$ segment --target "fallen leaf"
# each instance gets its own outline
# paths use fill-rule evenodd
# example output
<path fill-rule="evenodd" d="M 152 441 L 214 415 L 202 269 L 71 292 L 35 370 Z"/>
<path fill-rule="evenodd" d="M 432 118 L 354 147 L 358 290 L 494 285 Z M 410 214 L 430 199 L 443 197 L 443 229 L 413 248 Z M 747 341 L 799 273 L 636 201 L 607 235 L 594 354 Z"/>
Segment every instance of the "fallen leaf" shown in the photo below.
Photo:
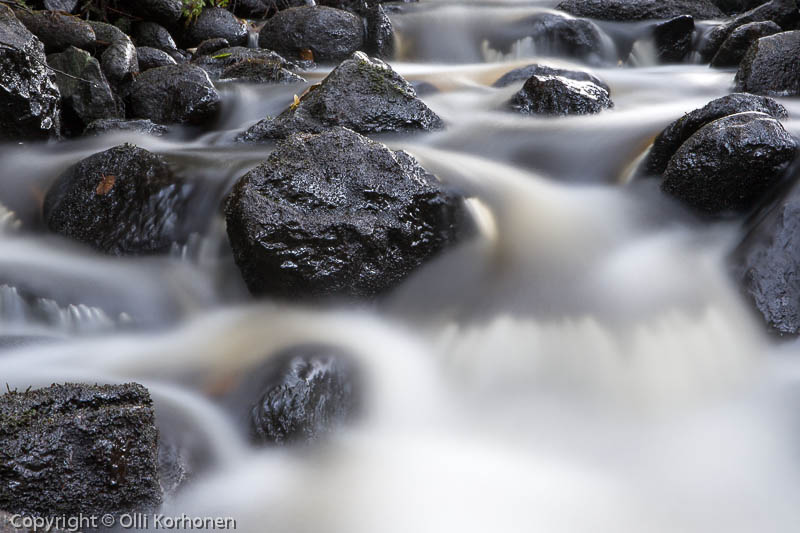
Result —
<path fill-rule="evenodd" d="M 303 49 L 299 51 L 299 56 L 301 60 L 304 60 L 313 61 L 314 59 L 313 51 L 310 49 Z"/>
<path fill-rule="evenodd" d="M 102 179 L 98 185 L 97 184 L 96 193 L 98 195 L 105 195 L 110 192 L 114 185 L 116 179 L 114 175 L 109 175 L 101 174 Z"/>

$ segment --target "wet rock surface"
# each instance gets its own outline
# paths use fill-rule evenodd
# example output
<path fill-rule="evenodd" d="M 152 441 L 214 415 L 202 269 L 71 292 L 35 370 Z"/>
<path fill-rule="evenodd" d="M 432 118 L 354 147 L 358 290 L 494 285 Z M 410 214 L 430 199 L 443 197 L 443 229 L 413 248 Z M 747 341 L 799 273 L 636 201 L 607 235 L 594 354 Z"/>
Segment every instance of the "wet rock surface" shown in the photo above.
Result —
<path fill-rule="evenodd" d="M 800 30 L 780 33 L 759 39 L 750 47 L 741 62 L 735 78 L 735 83 L 737 90 L 761 94 L 785 96 L 791 96 L 800 94 L 800 64 L 796 61 L 800 51 Z"/>
<path fill-rule="evenodd" d="M 514 83 L 522 81 L 526 81 L 532 76 L 557 76 L 577 81 L 587 81 L 595 84 L 610 92 L 608 85 L 601 79 L 587 72 L 555 68 L 546 65 L 536 64 L 532 64 L 509 71 L 493 83 L 492 87 L 506 87 Z"/>
<path fill-rule="evenodd" d="M 745 112 L 724 117 L 705 125 L 684 142 L 670 160 L 664 173 L 662 190 L 698 211 L 711 215 L 749 211 L 771 189 L 779 183 L 788 165 L 794 160 L 797 147 L 796 141 L 777 120 L 766 114 L 755 112 Z"/>
<path fill-rule="evenodd" d="M 183 215 L 190 200 L 192 187 L 176 176 L 171 167 L 162 157 L 130 144 L 124 144 L 93 155 L 81 161 L 64 172 L 49 189 L 44 201 L 43 214 L 46 225 L 51 231 L 91 246 L 100 251 L 115 255 L 134 255 L 164 252 L 174 243 L 185 239 L 188 234 Z"/>
<path fill-rule="evenodd" d="M 656 19 L 668 19 L 683 15 L 690 15 L 697 19 L 715 19 L 724 17 L 724 13 L 710 0 L 565 0 L 558 4 L 557 9 L 564 11 L 575 16 L 616 21 L 632 21 Z"/>
<path fill-rule="evenodd" d="M 136 77 L 130 88 L 129 104 L 129 115 L 133 118 L 143 118 L 164 124 L 176 123 L 198 125 L 208 123 L 216 118 L 220 105 L 220 96 L 204 70 L 197 66 L 189 64 L 183 64 L 150 69 Z"/>
<path fill-rule="evenodd" d="M 771 21 L 765 21 L 763 22 L 755 22 L 743 25 L 737 28 L 728 36 L 710 62 L 711 66 L 716 67 L 735 67 L 739 64 L 750 47 L 754 43 L 760 38 L 782 32 L 781 28 L 775 23 Z"/>
<path fill-rule="evenodd" d="M 239 82 L 252 83 L 302 83 L 307 81 L 283 67 L 284 63 L 278 60 L 248 59 L 234 64 L 228 67 L 222 72 L 221 79 L 229 80 L 232 79 Z"/>
<path fill-rule="evenodd" d="M 322 296 L 371 297 L 391 289 L 423 263 L 457 240 L 466 220 L 462 200 L 445 189 L 410 156 L 402 151 L 393 152 L 385 146 L 344 128 L 337 128 L 318 135 L 298 134 L 283 141 L 267 160 L 240 179 L 229 196 L 226 208 L 227 229 L 236 262 L 252 294 L 285 297 L 317 297 Z"/>
<path fill-rule="evenodd" d="M 84 131 L 84 135 L 88 136 L 93 135 L 101 135 L 106 133 L 124 131 L 156 136 L 161 136 L 167 134 L 169 130 L 166 126 L 157 124 L 149 120 L 141 119 L 137 120 L 115 119 L 98 119 L 89 124 Z"/>
<path fill-rule="evenodd" d="M 246 46 L 248 39 L 248 32 L 245 22 L 236 18 L 231 12 L 224 8 L 205 8 L 193 23 L 191 23 L 184 33 L 182 45 L 188 48 L 194 47 L 207 40 L 221 38 L 227 40 L 230 46 Z"/>
<path fill-rule="evenodd" d="M 261 61 L 275 63 L 279 63 L 281 67 L 290 70 L 295 67 L 286 61 L 282 56 L 270 50 L 262 49 L 254 49 L 242 47 L 231 47 L 217 50 L 213 53 L 196 57 L 193 63 L 206 71 L 211 79 L 220 79 L 226 69 L 243 61 Z"/>
<path fill-rule="evenodd" d="M 136 24 L 133 29 L 132 37 L 136 45 L 140 47 L 145 46 L 162 50 L 172 55 L 178 52 L 178 47 L 169 31 L 165 28 L 157 23 L 144 21 Z"/>
<path fill-rule="evenodd" d="M 366 11 L 365 18 L 367 29 L 365 47 L 365 51 L 372 56 L 385 59 L 389 59 L 393 57 L 395 49 L 394 40 L 394 32 L 392 23 L 383 6 L 378 5 Z"/>
<path fill-rule="evenodd" d="M 365 36 L 364 25 L 360 17 L 346 11 L 325 7 L 304 6 L 281 11 L 267 21 L 259 34 L 259 47 L 272 50 L 291 58 L 304 58 L 304 51 L 310 51 L 315 62 L 336 62 L 347 58 L 356 51 L 363 49 Z"/>
<path fill-rule="evenodd" d="M 221 38 L 214 38 L 202 41 L 196 48 L 195 57 L 210 55 L 225 48 L 230 48 L 231 46 L 227 39 Z"/>
<path fill-rule="evenodd" d="M 25 26 L 42 41 L 48 54 L 62 51 L 71 46 L 85 49 L 90 47 L 95 43 L 96 37 L 91 25 L 76 17 L 55 12 L 47 11 L 30 11 L 22 9 L 16 11 L 16 15 Z"/>
<path fill-rule="evenodd" d="M 704 126 L 716 120 L 726 116 L 749 111 L 764 113 L 776 119 L 785 119 L 788 115 L 786 109 L 779 103 L 771 98 L 743 93 L 735 93 L 713 100 L 703 107 L 692 111 L 672 123 L 657 136 L 651 149 L 642 166 L 647 175 L 660 175 L 665 171 L 670 159 L 685 141 Z"/>
<path fill-rule="evenodd" d="M 60 135 L 60 95 L 53 73 L 48 70 L 43 45 L 14 15 L 11 9 L 4 5 L 0 5 L 0 40 L 6 46 L 0 46 L 0 140 L 12 141 L 29 140 L 41 140 L 56 138 Z"/>
<path fill-rule="evenodd" d="M 64 384 L 23 393 L 13 392 L 0 396 L 0 478 L 14 482 L 0 483 L 0 507 L 8 512 L 38 515 L 117 514 L 139 510 L 154 509 L 162 502 L 158 478 L 158 436 L 150 397 L 146 389 L 138 384 L 99 386 Z"/>
<path fill-rule="evenodd" d="M 123 39 L 114 42 L 101 54 L 101 66 L 107 78 L 113 85 L 118 86 L 131 80 L 134 74 L 140 71 L 137 49 L 129 39 Z"/>
<path fill-rule="evenodd" d="M 183 5 L 182 0 L 137 0 L 132 2 L 126 2 L 125 7 L 132 14 L 146 21 L 154 21 L 165 26 L 170 27 L 177 26 L 181 20 L 183 13 Z"/>
<path fill-rule="evenodd" d="M 662 23 L 657 24 L 652 31 L 658 59 L 661 63 L 674 63 L 682 61 L 691 52 L 695 28 L 694 18 L 688 15 L 683 15 Z"/>
<path fill-rule="evenodd" d="M 114 25 L 98 21 L 87 21 L 95 33 L 95 47 L 104 49 L 106 47 L 117 41 L 124 40 L 130 40 L 130 37 L 120 29 Z"/>
<path fill-rule="evenodd" d="M 412 86 L 385 63 L 359 52 L 338 66 L 321 83 L 308 91 L 293 105 L 274 119 L 265 119 L 253 126 L 241 135 L 237 140 L 251 142 L 274 138 L 282 138 L 296 132 L 320 132 L 334 126 L 343 126 L 361 133 L 428 131 L 443 128 L 442 120 L 418 98 Z"/>
<path fill-rule="evenodd" d="M 578 81 L 557 76 L 542 76 L 534 75 L 527 80 L 520 91 L 513 96 L 509 103 L 509 107 L 515 111 L 525 114 L 550 115 L 576 115 L 595 114 L 614 105 L 607 91 L 603 88 L 589 81 Z"/>
<path fill-rule="evenodd" d="M 596 24 L 588 20 L 569 17 L 556 13 L 540 13 L 520 23 L 525 28 L 518 33 L 531 38 L 538 54 L 573 57 L 592 63 L 602 63 L 604 56 L 604 48 L 603 33 Z M 510 42 L 499 48 L 505 51 L 510 50 Z"/>
<path fill-rule="evenodd" d="M 137 50 L 137 56 L 140 73 L 153 68 L 156 68 L 165 66 L 176 65 L 176 61 L 164 51 L 158 49 L 147 47 L 139 47 Z"/>

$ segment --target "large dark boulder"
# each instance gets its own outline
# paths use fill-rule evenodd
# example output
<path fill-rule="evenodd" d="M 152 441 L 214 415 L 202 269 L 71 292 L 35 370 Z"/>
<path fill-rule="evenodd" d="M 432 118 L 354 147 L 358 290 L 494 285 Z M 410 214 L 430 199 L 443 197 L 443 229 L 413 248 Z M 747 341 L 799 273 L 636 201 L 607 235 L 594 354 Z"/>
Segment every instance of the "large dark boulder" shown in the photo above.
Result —
<path fill-rule="evenodd" d="M 555 68 L 546 65 L 536 64 L 533 64 L 518 68 L 509 71 L 493 83 L 492 87 L 506 87 L 514 83 L 522 81 L 526 81 L 532 76 L 557 76 L 577 81 L 586 81 L 591 82 L 601 87 L 610 93 L 610 89 L 604 81 L 593 75 L 587 72 Z"/>
<path fill-rule="evenodd" d="M 315 442 L 354 418 L 359 412 L 362 385 L 354 361 L 340 349 L 324 345 L 303 345 L 284 350 L 271 356 L 263 368 L 255 369 L 237 394 L 252 390 L 257 391 L 249 398 L 251 431 L 256 442 L 270 444 L 299 444 Z"/>
<path fill-rule="evenodd" d="M 457 240 L 466 219 L 462 200 L 446 190 L 410 156 L 402 151 L 393 152 L 383 145 L 344 128 L 336 128 L 320 134 L 296 134 L 280 143 L 267 160 L 240 179 L 229 196 L 226 208 L 227 231 L 236 262 L 250 291 L 256 295 L 298 298 L 329 296 L 352 297 L 372 297 L 393 288 L 423 263 Z"/>
<path fill-rule="evenodd" d="M 673 122 L 657 136 L 642 166 L 644 174 L 656 176 L 663 174 L 670 160 L 680 146 L 700 129 L 711 122 L 729 115 L 750 111 L 765 113 L 776 119 L 783 119 L 787 117 L 787 110 L 780 104 L 771 98 L 743 93 L 734 93 L 714 100 L 701 108 L 694 110 Z"/>
<path fill-rule="evenodd" d="M 137 55 L 139 67 L 139 71 L 143 72 L 153 68 L 175 65 L 177 64 L 173 58 L 165 52 L 161 50 L 149 47 L 139 47 L 137 50 Z"/>
<path fill-rule="evenodd" d="M 150 69 L 136 77 L 130 88 L 129 103 L 129 114 L 131 118 L 145 118 L 161 124 L 180 123 L 202 125 L 216 118 L 220 105 L 220 96 L 204 70 L 197 66 L 189 64 L 181 64 Z"/>
<path fill-rule="evenodd" d="M 226 69 L 244 61 L 261 61 L 280 64 L 281 68 L 291 70 L 295 68 L 292 64 L 288 63 L 282 56 L 270 50 L 256 48 L 256 49 L 241 47 L 231 47 L 217 50 L 211 54 L 201 55 L 195 58 L 193 63 L 206 71 L 211 79 L 216 80 L 222 78 L 223 74 Z"/>
<path fill-rule="evenodd" d="M 695 27 L 694 18 L 688 15 L 683 15 L 675 18 L 668 21 L 656 24 L 653 29 L 653 38 L 656 49 L 656 54 L 660 63 L 674 63 L 683 61 L 692 48 Z"/>
<path fill-rule="evenodd" d="M 229 10 L 213 7 L 204 9 L 201 13 L 188 27 L 183 35 L 182 46 L 189 48 L 194 47 L 208 39 L 223 38 L 227 40 L 230 46 L 246 46 L 248 41 L 248 32 L 246 22 L 236 18 Z"/>
<path fill-rule="evenodd" d="M 307 92 L 295 103 L 274 119 L 265 119 L 253 126 L 241 135 L 237 140 L 250 142 L 274 138 L 282 138 L 296 132 L 320 132 L 335 126 L 343 126 L 363 134 L 387 132 L 427 131 L 443 128 L 442 120 L 418 98 L 412 86 L 389 66 L 378 59 L 371 59 L 359 51 L 349 59 L 343 62 L 318 85 Z"/>
<path fill-rule="evenodd" d="M 3 44 L 0 48 L 0 140 L 7 141 L 42 140 L 59 137 L 60 133 L 60 94 L 53 74 L 47 67 L 43 44 L 14 16 L 11 9 L 0 3 L 0 40 Z"/>
<path fill-rule="evenodd" d="M 74 16 L 48 11 L 32 11 L 21 9 L 16 11 L 16 15 L 25 26 L 43 42 L 46 53 L 60 52 L 71 46 L 84 49 L 90 48 L 95 42 L 96 38 L 94 30 L 90 24 Z"/>
<path fill-rule="evenodd" d="M 603 20 L 622 21 L 632 21 L 656 19 L 668 19 L 683 15 L 690 15 L 697 19 L 710 19 L 721 18 L 725 15 L 711 0 L 563 0 L 556 8 L 578 17 L 585 17 Z"/>
<path fill-rule="evenodd" d="M 778 121 L 765 113 L 745 112 L 721 118 L 704 126 L 688 139 L 671 158 L 664 173 L 661 190 L 675 197 L 692 208 L 709 215 L 718 215 L 735 212 L 745 212 L 753 208 L 759 200 L 780 181 L 788 165 L 794 160 L 797 144 L 795 140 Z"/>
<path fill-rule="evenodd" d="M 175 175 L 171 167 L 162 157 L 132 145 L 124 144 L 90 156 L 65 171 L 48 190 L 43 207 L 44 220 L 50 230 L 70 238 L 87 244 L 103 252 L 116 255 L 130 255 L 156 253 L 168 250 L 171 245 L 184 239 L 188 233 L 184 225 L 184 216 L 193 188 Z"/>
<path fill-rule="evenodd" d="M 551 115 L 577 115 L 594 114 L 613 106 L 607 90 L 589 81 L 578 81 L 557 76 L 542 76 L 534 75 L 529 78 L 518 93 L 513 96 L 509 103 L 511 109 L 524 114 Z"/>
<path fill-rule="evenodd" d="M 783 30 L 775 22 L 769 21 L 754 22 L 740 26 L 733 31 L 722 44 L 710 62 L 710 66 L 721 68 L 738 66 L 751 45 L 761 38 L 779 33 Z"/>
<path fill-rule="evenodd" d="M 140 47 L 145 46 L 158 49 L 164 51 L 174 57 L 174 54 L 178 53 L 178 48 L 172 36 L 168 30 L 157 23 L 144 21 L 135 24 L 133 30 L 132 37 L 135 44 Z"/>
<path fill-rule="evenodd" d="M 315 62 L 334 62 L 344 60 L 354 52 L 364 48 L 365 30 L 361 17 L 349 12 L 321 6 L 304 6 L 281 11 L 267 21 L 259 34 L 259 47 L 275 51 L 290 58 L 296 57 L 306 59 L 302 54 L 309 49 Z"/>
<path fill-rule="evenodd" d="M 797 59 L 800 55 L 800 30 L 780 33 L 759 39 L 750 47 L 741 62 L 735 78 L 735 83 L 737 90 L 761 94 L 766 94 L 780 96 L 794 96 L 800 94 L 800 64 Z"/>
<path fill-rule="evenodd" d="M 158 475 L 158 435 L 150 396 L 145 388 L 136 384 L 97 386 L 65 384 L 27 392 L 11 392 L 0 396 L 0 482 L 0 507 L 7 512 L 34 515 L 120 514 L 134 511 L 155 510 L 161 502 L 162 495 Z"/>
<path fill-rule="evenodd" d="M 126 38 L 115 41 L 101 54 L 101 66 L 107 78 L 115 87 L 119 87 L 123 84 L 130 81 L 135 73 L 139 72 L 138 54 L 136 49 L 131 40 Z"/>
<path fill-rule="evenodd" d="M 735 271 L 747 296 L 772 330 L 781 335 L 800 335 L 800 187 L 796 182 L 789 190 L 785 191 L 775 204 L 767 208 L 756 218 L 757 222 L 732 256 Z"/>
<path fill-rule="evenodd" d="M 107 118 L 122 118 L 125 114 L 120 107 L 98 61 L 87 52 L 73 47 L 61 53 L 47 56 L 48 65 L 56 70 L 56 80 L 62 98 L 63 126 L 66 133 L 70 135 L 80 134 L 87 125 L 96 119 Z"/>
<path fill-rule="evenodd" d="M 96 136 L 116 132 L 129 132 L 146 135 L 158 136 L 162 136 L 168 133 L 169 129 L 165 126 L 157 124 L 149 120 L 142 119 L 136 120 L 114 119 L 98 119 L 89 124 L 84 131 L 84 136 Z"/>

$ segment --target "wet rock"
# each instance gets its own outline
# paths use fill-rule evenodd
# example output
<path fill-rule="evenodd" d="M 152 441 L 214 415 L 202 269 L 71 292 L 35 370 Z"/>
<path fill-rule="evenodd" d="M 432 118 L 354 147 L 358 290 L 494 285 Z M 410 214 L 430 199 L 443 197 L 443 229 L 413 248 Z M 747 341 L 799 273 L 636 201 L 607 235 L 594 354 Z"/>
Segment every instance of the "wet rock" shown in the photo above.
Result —
<path fill-rule="evenodd" d="M 21 9 L 16 11 L 17 17 L 29 30 L 41 40 L 45 47 L 46 53 L 60 52 L 71 46 L 84 49 L 90 48 L 94 44 L 96 37 L 91 25 L 76 17 L 60 13 L 48 11 L 30 11 Z"/>
<path fill-rule="evenodd" d="M 715 4 L 725 13 L 729 15 L 741 13 L 754 8 L 760 5 L 767 3 L 768 0 L 714 0 Z"/>
<path fill-rule="evenodd" d="M 735 83 L 737 90 L 770 95 L 791 96 L 800 94 L 800 65 L 796 60 L 800 52 L 800 31 L 793 31 L 780 33 L 759 39 L 749 48 L 741 62 L 735 78 Z"/>
<path fill-rule="evenodd" d="M 239 47 L 221 49 L 210 55 L 203 55 L 195 59 L 193 63 L 206 71 L 211 79 L 220 79 L 226 69 L 243 61 L 255 61 L 276 62 L 281 63 L 281 67 L 291 71 L 294 67 L 278 54 L 270 50 Z"/>
<path fill-rule="evenodd" d="M 94 44 L 98 48 L 104 49 L 117 41 L 131 39 L 124 32 L 114 25 L 96 21 L 87 21 L 95 33 L 96 40 Z"/>
<path fill-rule="evenodd" d="M 149 120 L 105 119 L 98 119 L 89 124 L 84 131 L 84 136 L 96 136 L 111 132 L 118 132 L 122 131 L 155 136 L 161 136 L 167 134 L 169 130 L 166 126 L 157 124 Z"/>
<path fill-rule="evenodd" d="M 704 126 L 726 116 L 749 111 L 764 113 L 776 119 L 783 119 L 788 116 L 785 108 L 780 104 L 771 98 L 743 93 L 735 93 L 713 100 L 703 107 L 692 111 L 672 123 L 657 136 L 651 149 L 642 166 L 646 175 L 660 175 L 666 170 L 668 162 L 682 144 Z"/>
<path fill-rule="evenodd" d="M 199 67 L 189 64 L 183 64 L 150 69 L 136 77 L 130 88 L 130 117 L 135 118 L 145 118 L 161 124 L 184 123 L 196 125 L 204 124 L 216 118 L 220 105 L 220 97 L 205 71 Z"/>
<path fill-rule="evenodd" d="M 61 95 L 64 131 L 69 135 L 79 135 L 91 121 L 102 118 L 119 118 L 124 115 L 116 100 L 113 92 L 102 70 L 100 63 L 87 52 L 73 47 L 61 53 L 52 54 L 47 57 L 48 64 L 57 71 L 55 77 Z"/>
<path fill-rule="evenodd" d="M 534 75 L 529 78 L 518 93 L 510 100 L 509 105 L 513 110 L 526 114 L 555 115 L 575 115 L 594 114 L 613 106 L 608 91 L 590 81 L 578 81 L 556 76 L 540 76 Z"/>
<path fill-rule="evenodd" d="M 750 46 L 762 37 L 769 36 L 781 32 L 781 28 L 775 23 L 771 21 L 765 21 L 763 22 L 755 22 L 743 25 L 735 29 L 722 44 L 717 52 L 711 60 L 711 66 L 720 68 L 727 67 L 733 67 L 739 65 Z"/>
<path fill-rule="evenodd" d="M 148 47 L 139 47 L 137 50 L 137 54 L 139 66 L 139 71 L 143 72 L 153 68 L 156 68 L 165 66 L 176 65 L 176 61 L 164 51 Z"/>
<path fill-rule="evenodd" d="M 522 81 L 526 81 L 532 76 L 557 76 L 577 81 L 585 81 L 593 83 L 601 87 L 610 93 L 608 85 L 602 80 L 587 72 L 570 70 L 555 68 L 539 64 L 532 64 L 526 66 L 511 70 L 494 82 L 493 87 L 506 87 L 514 83 Z"/>
<path fill-rule="evenodd" d="M 8 512 L 38 515 L 119 514 L 133 511 L 154 509 L 160 504 L 162 496 L 158 481 L 157 445 L 158 435 L 150 396 L 145 388 L 136 384 L 98 386 L 64 384 L 23 393 L 12 392 L 0 396 L 0 478 L 12 482 L 0 483 L 0 507 Z"/>
<path fill-rule="evenodd" d="M 153 21 L 168 27 L 176 27 L 181 20 L 183 12 L 183 4 L 182 0 L 135 0 L 137 1 L 125 2 L 125 9 L 134 15 L 145 21 Z"/>
<path fill-rule="evenodd" d="M 443 124 L 440 118 L 419 99 L 411 85 L 382 61 L 369 58 L 360 51 L 337 67 L 319 84 L 304 94 L 297 103 L 291 106 L 276 118 L 262 120 L 242 134 L 237 140 L 250 142 L 273 138 L 282 138 L 296 132 L 320 132 L 335 126 L 343 126 L 363 134 L 387 132 L 429 131 L 442 128 Z"/>
<path fill-rule="evenodd" d="M 367 29 L 365 47 L 365 51 L 372 56 L 380 58 L 391 59 L 394 54 L 394 32 L 392 23 L 382 6 L 378 5 L 365 12 L 365 18 Z"/>
<path fill-rule="evenodd" d="M 283 67 L 283 62 L 276 60 L 254 59 L 246 59 L 228 67 L 223 72 L 221 78 L 228 80 L 232 79 L 239 82 L 252 83 L 304 83 L 306 80 L 296 75 Z"/>
<path fill-rule="evenodd" d="M 724 42 L 734 30 L 746 24 L 757 22 L 771 21 L 776 23 L 784 30 L 793 30 L 800 21 L 800 13 L 795 0 L 773 0 L 739 15 L 725 23 L 710 29 L 699 49 L 703 61 L 710 61 Z"/>
<path fill-rule="evenodd" d="M 466 220 L 462 201 L 450 192 L 405 152 L 390 150 L 385 146 L 344 128 L 336 128 L 320 134 L 296 134 L 280 143 L 268 159 L 239 180 L 228 198 L 226 209 L 227 230 L 236 262 L 252 294 L 294 298 L 329 296 L 352 297 L 371 297 L 387 291 L 398 284 L 420 265 L 457 240 Z"/>
<path fill-rule="evenodd" d="M 50 188 L 45 198 L 43 212 L 45 222 L 50 230 L 113 255 L 131 255 L 156 253 L 168 250 L 173 243 L 182 241 L 188 233 L 183 226 L 182 215 L 187 205 L 192 188 L 177 177 L 162 157 L 132 145 L 124 144 L 90 156 L 65 171 Z"/>
<path fill-rule="evenodd" d="M 360 406 L 360 386 L 356 366 L 350 357 L 335 347 L 320 345 L 308 345 L 288 349 L 272 356 L 264 369 L 259 371 L 256 380 L 260 390 L 260 396 L 251 410 L 251 424 L 253 436 L 257 442 L 282 445 L 296 443 L 311 443 L 319 440 L 356 416 Z"/>
<path fill-rule="evenodd" d="M 132 79 L 134 73 L 139 72 L 138 54 L 136 48 L 128 38 L 113 42 L 101 55 L 101 66 L 107 78 L 114 86 L 118 87 Z"/>
<path fill-rule="evenodd" d="M 28 5 L 38 9 L 43 9 L 53 11 L 60 11 L 66 13 L 70 13 L 74 12 L 79 3 L 79 0 L 43 0 L 31 3 L 29 0 Z"/>
<path fill-rule="evenodd" d="M 259 35 L 259 46 L 287 56 L 304 58 L 302 53 L 307 50 L 311 51 L 314 61 L 323 62 L 332 62 L 344 60 L 354 52 L 363 48 L 365 35 L 362 19 L 352 13 L 327 7 L 305 6 L 282 10 L 266 22 Z"/>
<path fill-rule="evenodd" d="M 728 116 L 707 124 L 685 141 L 670 160 L 664 173 L 661 190 L 675 197 L 692 208 L 710 215 L 718 215 L 730 212 L 742 212 L 752 209 L 763 196 L 781 180 L 785 170 L 795 157 L 797 143 L 778 121 L 764 113 L 748 112 Z"/>
<path fill-rule="evenodd" d="M 732 256 L 735 271 L 745 293 L 771 329 L 781 335 L 800 335 L 800 253 L 800 186 L 796 183 L 772 206 L 766 208 L 756 219 L 758 221 Z"/>
<path fill-rule="evenodd" d="M 6 46 L 0 46 L 0 140 L 11 141 L 56 139 L 60 134 L 60 94 L 53 75 L 47 67 L 43 44 L 14 16 L 11 9 L 4 5 L 0 5 L 0 40 Z"/>
<path fill-rule="evenodd" d="M 519 23 L 518 28 L 513 30 L 508 34 L 510 39 L 504 42 L 492 42 L 493 46 L 506 53 L 510 51 L 513 43 L 524 37 L 530 37 L 538 54 L 574 57 L 592 63 L 599 63 L 604 60 L 604 34 L 596 24 L 589 20 L 572 18 L 556 13 L 539 13 Z"/>
<path fill-rule="evenodd" d="M 248 42 L 248 30 L 245 22 L 237 18 L 228 10 L 221 8 L 205 8 L 195 21 L 188 27 L 183 36 L 183 46 L 188 47 L 194 47 L 206 40 L 220 38 L 227 40 L 233 46 L 246 46 Z"/>
<path fill-rule="evenodd" d="M 178 52 L 177 46 L 172 36 L 168 30 L 159 24 L 152 22 L 139 22 L 134 27 L 132 36 L 136 45 L 140 47 L 144 46 L 158 49 L 166 52 L 171 55 Z"/>
<path fill-rule="evenodd" d="M 222 38 L 206 39 L 198 45 L 196 49 L 195 56 L 201 56 L 210 55 L 225 48 L 230 48 L 230 44 L 227 39 Z"/>
<path fill-rule="evenodd" d="M 632 21 L 658 19 L 669 19 L 683 15 L 689 15 L 697 19 L 713 19 L 725 17 L 723 12 L 709 0 L 563 0 L 556 8 L 575 16 L 614 21 Z"/>
<path fill-rule="evenodd" d="M 687 15 L 683 15 L 662 23 L 657 24 L 653 29 L 653 35 L 656 48 L 657 57 L 661 63 L 674 63 L 682 61 L 691 50 L 695 26 L 693 17 Z"/>
<path fill-rule="evenodd" d="M 234 14 L 240 17 L 251 19 L 265 19 L 276 11 L 282 9 L 307 5 L 305 0 L 237 0 L 231 7 Z"/>

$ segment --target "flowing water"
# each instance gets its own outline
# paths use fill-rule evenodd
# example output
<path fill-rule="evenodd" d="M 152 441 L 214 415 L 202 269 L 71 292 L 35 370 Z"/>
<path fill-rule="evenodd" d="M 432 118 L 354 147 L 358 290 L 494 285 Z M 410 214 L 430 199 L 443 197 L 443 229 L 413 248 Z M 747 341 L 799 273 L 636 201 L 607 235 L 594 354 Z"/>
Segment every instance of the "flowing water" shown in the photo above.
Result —
<path fill-rule="evenodd" d="M 492 36 L 519 19 L 552 7 L 555 2 L 423 2 L 393 14 L 399 52 L 391 65 L 409 80 L 435 85 L 422 99 L 447 122 L 446 132 L 380 140 L 411 152 L 424 166 L 467 194 L 481 234 L 425 266 L 387 299 L 371 305 L 311 308 L 270 301 L 253 302 L 244 288 L 228 249 L 219 203 L 235 180 L 267 156 L 273 147 L 230 145 L 230 138 L 257 119 L 284 109 L 306 86 L 222 86 L 225 113 L 213 133 L 180 132 L 158 139 L 121 134 L 48 146 L 4 146 L 1 151 L 0 220 L 0 292 L 0 383 L 22 389 L 58 382 L 141 382 L 152 392 L 164 438 L 190 443 L 205 459 L 191 482 L 164 504 L 165 513 L 234 517 L 240 531 L 303 532 L 673 532 L 795 532 L 800 521 L 800 417 L 800 366 L 796 359 L 797 343 L 770 340 L 731 281 L 723 259 L 742 233 L 738 223 L 702 223 L 661 195 L 655 182 L 630 180 L 634 166 L 656 134 L 678 116 L 730 91 L 733 73 L 691 64 L 656 66 L 645 41 L 634 46 L 634 60 L 622 64 L 613 56 L 615 40 L 642 34 L 641 24 L 603 25 L 609 48 L 585 63 L 547 56 L 522 37 L 506 51 L 491 47 Z M 195 211 L 197 235 L 164 258 L 109 258 L 44 233 L 39 216 L 42 194 L 57 175 L 77 160 L 127 140 L 162 154 L 209 193 Z M 213 392 L 244 375 L 282 348 L 309 342 L 331 343 L 353 352 L 363 370 L 368 393 L 363 418 L 317 446 L 294 449 L 252 448 L 238 422 L 219 405 Z M 596 116 L 552 119 L 514 115 L 502 107 L 522 82 L 500 90 L 490 86 L 502 73 L 533 62 L 590 70 L 609 83 L 616 108 Z M 792 118 L 800 114 L 800 102 L 784 101 Z M 325 69 L 304 74 L 312 83 L 326 75 Z M 800 125 L 790 118 L 786 129 L 800 135 Z"/>

